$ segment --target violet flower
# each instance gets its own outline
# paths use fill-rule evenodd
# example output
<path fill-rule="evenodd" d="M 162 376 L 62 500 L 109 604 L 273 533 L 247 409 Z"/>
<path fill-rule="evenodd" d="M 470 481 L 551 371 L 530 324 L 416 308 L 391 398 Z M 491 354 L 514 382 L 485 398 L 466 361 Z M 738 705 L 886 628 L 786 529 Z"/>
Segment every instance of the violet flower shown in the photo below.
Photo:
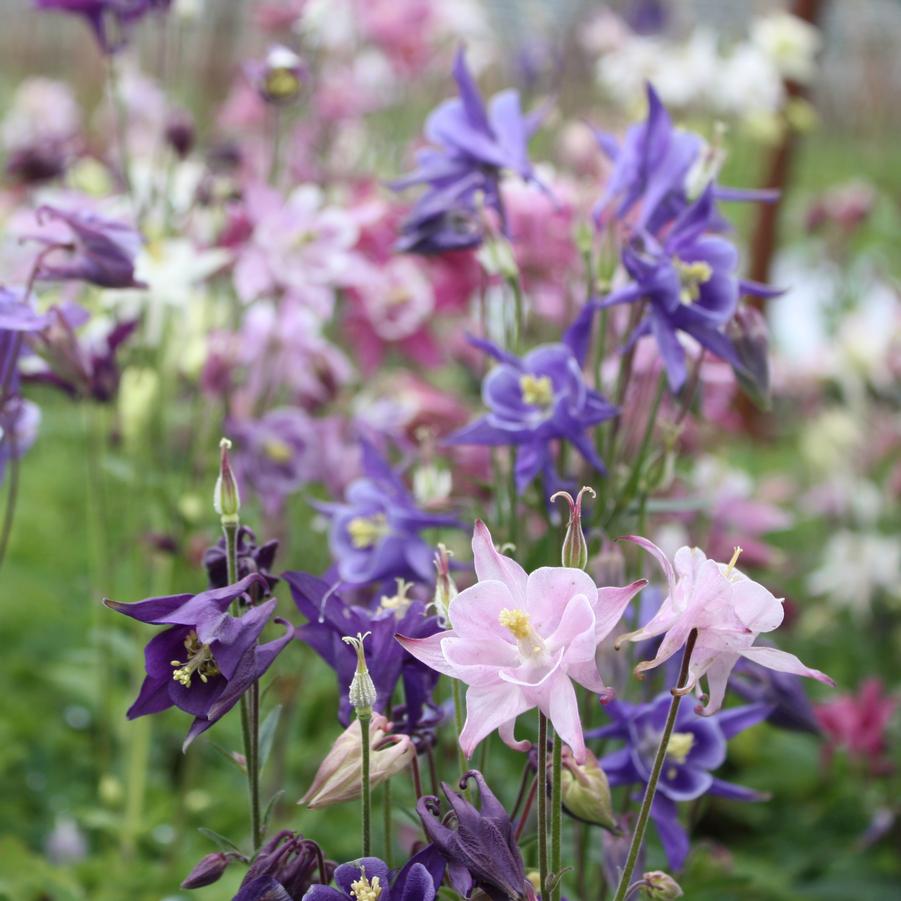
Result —
<path fill-rule="evenodd" d="M 398 631 L 424 638 L 438 631 L 437 617 L 425 617 L 425 606 L 422 601 L 402 597 L 400 606 L 390 602 L 374 610 L 346 604 L 328 583 L 302 572 L 286 572 L 281 575 L 288 584 L 297 609 L 309 620 L 307 624 L 296 629 L 295 637 L 309 645 L 337 674 L 340 694 L 339 721 L 346 726 L 350 721 L 352 712 L 348 692 L 356 667 L 356 654 L 341 640 L 347 635 L 370 633 L 367 648 L 367 663 L 378 696 L 373 710 L 391 716 L 388 706 L 398 682 L 402 680 L 405 702 L 403 731 L 414 731 L 419 724 L 439 674 L 417 660 L 396 642 L 394 636 Z"/>
<path fill-rule="evenodd" d="M 147 288 L 146 284 L 135 279 L 135 258 L 143 241 L 139 233 L 127 223 L 101 216 L 91 211 L 74 209 L 65 210 L 45 205 L 38 208 L 36 215 L 39 224 L 44 225 L 48 219 L 62 224 L 68 233 L 66 240 L 56 240 L 51 237 L 36 235 L 34 239 L 44 244 L 46 248 L 37 271 L 37 279 L 47 281 L 82 281 L 106 288 Z"/>
<path fill-rule="evenodd" d="M 301 901 L 314 884 L 329 881 L 335 865 L 326 862 L 322 851 L 317 843 L 289 830 L 282 830 L 264 845 L 250 864 L 233 901 Z"/>
<path fill-rule="evenodd" d="M 265 592 L 268 584 L 260 574 L 253 574 L 232 585 L 194 595 L 186 594 L 158 597 L 130 604 L 104 599 L 105 606 L 145 623 L 172 626 L 151 639 L 145 649 L 146 676 L 137 698 L 126 714 L 129 719 L 162 711 L 175 706 L 195 717 L 183 745 L 183 749 L 229 711 L 251 685 L 263 676 L 278 654 L 293 637 L 293 627 L 280 618 L 274 621 L 288 627 L 284 636 L 260 645 L 258 639 L 277 606 L 275 598 L 250 608 L 236 617 L 226 613 L 230 605 L 254 589 Z"/>
<path fill-rule="evenodd" d="M 423 184 L 426 189 L 402 227 L 398 249 L 422 253 L 435 253 L 478 246 L 483 237 L 482 206 L 494 211 L 499 217 L 502 229 L 506 230 L 506 217 L 500 193 L 501 173 L 509 170 L 527 181 L 534 181 L 534 173 L 527 154 L 527 141 L 539 124 L 539 117 L 522 115 L 518 92 L 510 90 L 497 94 L 486 106 L 466 65 L 465 52 L 461 47 L 456 56 L 453 71 L 460 97 L 444 101 L 432 112 L 425 125 L 425 137 L 434 145 L 417 153 L 417 170 L 391 184 L 396 191 Z"/>
<path fill-rule="evenodd" d="M 471 780 L 477 784 L 479 791 L 479 809 L 443 782 L 442 789 L 456 818 L 456 829 L 446 825 L 440 814 L 439 799 L 434 796 L 422 797 L 417 804 L 417 810 L 428 838 L 447 862 L 449 882 L 458 895 L 469 898 L 475 888 L 481 889 L 492 901 L 510 901 L 514 899 L 535 899 L 534 889 L 526 877 L 524 865 L 515 837 L 510 816 L 489 788 L 480 772 L 472 770 L 463 775 L 459 788 L 466 789 Z"/>
<path fill-rule="evenodd" d="M 171 0 L 33 0 L 38 9 L 71 13 L 83 16 L 93 31 L 102 51 L 108 54 L 115 53 L 126 45 L 129 29 L 142 18 L 152 11 L 165 12 L 171 4 Z"/>
<path fill-rule="evenodd" d="M 237 566 L 237 576 L 240 580 L 254 573 L 260 573 L 265 579 L 268 586 L 266 593 L 270 595 L 279 578 L 270 574 L 278 548 L 279 540 L 271 540 L 258 547 L 254 533 L 249 527 L 241 525 L 236 536 Z M 206 569 L 210 588 L 225 588 L 228 584 L 226 546 L 225 538 L 221 537 L 218 542 L 204 552 L 203 564 Z"/>
<path fill-rule="evenodd" d="M 577 329 L 566 332 L 562 343 L 542 345 L 520 358 L 502 350 L 487 340 L 471 339 L 474 344 L 500 362 L 483 380 L 482 397 L 490 412 L 448 437 L 447 443 L 462 445 L 516 446 L 517 450 L 515 469 L 517 490 L 522 492 L 537 475 L 543 475 L 546 489 L 552 492 L 563 486 L 555 468 L 552 449 L 552 442 L 563 440 L 572 444 L 592 467 L 602 474 L 607 470 L 596 452 L 590 428 L 619 414 L 619 410 L 586 384 L 582 372 L 583 352 L 587 347 Z"/>
<path fill-rule="evenodd" d="M 434 581 L 434 549 L 421 535 L 423 530 L 431 528 L 459 528 L 457 520 L 450 516 L 425 512 L 418 508 L 402 480 L 370 442 L 362 440 L 362 477 L 355 480 L 348 486 L 343 503 L 320 503 L 316 507 L 331 517 L 329 539 L 331 551 L 341 580 L 351 585 L 359 585 L 396 578 L 409 579 L 430 584 Z"/>
<path fill-rule="evenodd" d="M 679 709 L 651 810 L 651 816 L 657 828 L 671 869 L 678 870 L 684 865 L 689 849 L 689 837 L 678 819 L 677 802 L 691 801 L 707 793 L 741 801 L 763 800 L 764 796 L 752 790 L 714 777 L 711 773 L 725 762 L 727 740 L 766 718 L 771 709 L 767 704 L 758 703 L 728 710 L 711 717 L 701 717 L 685 704 Z M 606 704 L 605 710 L 615 722 L 588 733 L 585 737 L 606 739 L 615 738 L 626 742 L 624 747 L 601 758 L 600 762 L 611 787 L 636 783 L 647 784 L 672 698 L 665 692 L 647 704 L 637 705 L 616 701 Z"/>
<path fill-rule="evenodd" d="M 804 731 L 819 735 L 821 731 L 814 708 L 806 692 L 800 676 L 770 669 L 748 660 L 741 659 L 736 665 L 729 678 L 728 688 L 745 701 L 765 703 L 771 708 L 766 720 L 773 726 L 793 731 Z"/>
<path fill-rule="evenodd" d="M 304 901 L 434 901 L 443 878 L 445 866 L 443 859 L 430 847 L 414 855 L 400 870 L 391 871 L 383 861 L 374 857 L 366 857 L 342 864 L 335 869 L 333 878 L 338 888 L 322 885 L 314 885 L 304 897 Z"/>

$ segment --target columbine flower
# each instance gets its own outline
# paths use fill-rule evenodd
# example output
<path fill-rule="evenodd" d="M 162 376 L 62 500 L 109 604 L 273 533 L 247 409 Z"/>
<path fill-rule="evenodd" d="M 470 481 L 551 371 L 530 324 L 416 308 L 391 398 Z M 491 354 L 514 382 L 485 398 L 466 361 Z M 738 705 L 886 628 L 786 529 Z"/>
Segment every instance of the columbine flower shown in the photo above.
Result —
<path fill-rule="evenodd" d="M 753 645 L 759 633 L 775 630 L 783 620 L 783 601 L 735 568 L 740 548 L 728 565 L 708 559 L 699 548 L 682 547 L 676 553 L 671 564 L 661 549 L 647 539 L 636 536 L 626 537 L 654 556 L 667 576 L 669 592 L 656 615 L 642 628 L 617 638 L 617 645 L 625 640 L 640 641 L 660 635 L 665 635 L 654 659 L 640 663 L 635 668 L 637 675 L 666 661 L 682 648 L 692 630 L 697 629 L 698 635 L 690 662 L 687 690 L 694 689 L 701 695 L 699 680 L 706 675 L 708 687 L 708 702 L 697 709 L 707 715 L 714 713 L 721 707 L 730 673 L 740 658 L 744 657 L 767 668 L 812 678 L 831 686 L 836 683 L 821 671 L 806 667 L 796 656 L 770 647 Z"/>
<path fill-rule="evenodd" d="M 470 757 L 478 743 L 497 728 L 506 744 L 523 751 L 530 743 L 516 741 L 513 735 L 516 717 L 537 706 L 551 721 L 559 736 L 571 747 L 578 762 L 585 761 L 585 748 L 573 680 L 593 692 L 609 695 L 595 663 L 597 647 L 616 625 L 629 601 L 646 583 L 643 579 L 623 588 L 598 588 L 585 571 L 563 567 L 543 567 L 528 575 L 517 562 L 497 552 L 486 525 L 477 521 L 471 542 L 478 583 L 459 593 L 451 605 L 452 629 L 422 639 L 398 635 L 400 644 L 425 664 L 467 684 L 467 720 L 459 739 L 462 750 Z"/>
<path fill-rule="evenodd" d="M 581 348 L 568 331 L 563 343 L 543 345 L 520 358 L 504 351 L 488 341 L 471 339 L 476 345 L 499 361 L 483 381 L 482 398 L 489 410 L 487 414 L 449 437 L 448 444 L 511 445 L 517 447 L 516 464 L 516 487 L 521 493 L 538 474 L 542 474 L 548 487 L 554 490 L 561 484 L 553 462 L 552 441 L 568 440 L 596 470 L 604 474 L 605 468 L 594 447 L 593 439 L 587 430 L 617 415 L 619 411 L 585 383 L 581 366 Z"/>
<path fill-rule="evenodd" d="M 372 857 L 361 858 L 338 866 L 333 874 L 338 889 L 322 885 L 313 886 L 305 896 L 304 901 L 434 901 L 444 873 L 444 862 L 432 849 L 428 848 L 413 856 L 399 871 L 390 871 L 382 860 Z"/>
<path fill-rule="evenodd" d="M 734 708 L 712 717 L 701 717 L 688 706 L 680 706 L 651 810 L 651 816 L 657 827 L 671 869 L 680 870 L 690 849 L 688 835 L 678 821 L 677 802 L 693 800 L 707 793 L 744 801 L 761 800 L 762 796 L 751 790 L 719 779 L 710 774 L 725 762 L 727 740 L 765 718 L 770 710 L 767 704 L 754 704 L 743 707 Z M 589 733 L 590 738 L 618 738 L 626 742 L 626 746 L 601 758 L 600 763 L 611 787 L 635 783 L 647 783 L 672 698 L 666 692 L 643 706 L 614 701 L 605 708 L 615 722 Z"/>
<path fill-rule="evenodd" d="M 356 669 L 356 657 L 342 641 L 344 635 L 369 632 L 369 669 L 377 694 L 374 710 L 392 715 L 387 708 L 398 681 L 402 679 L 406 704 L 405 731 L 412 730 L 419 721 L 437 679 L 437 674 L 409 654 L 394 641 L 395 632 L 400 631 L 419 637 L 428 636 L 438 630 L 435 617 L 425 617 L 423 601 L 404 596 L 404 604 L 395 603 L 396 596 L 390 597 L 375 610 L 346 604 L 328 583 L 302 572 L 287 572 L 283 575 L 299 610 L 309 622 L 296 630 L 296 637 L 313 648 L 337 674 L 340 693 L 339 719 L 345 726 L 350 722 L 351 710 L 348 694 Z"/>
<path fill-rule="evenodd" d="M 255 533 L 248 526 L 240 526 L 236 538 L 237 562 L 237 575 L 240 580 L 254 573 L 260 573 L 266 580 L 269 589 L 264 593 L 269 594 L 280 579 L 271 574 L 279 542 L 275 540 L 271 540 L 257 547 Z M 228 585 L 227 576 L 226 541 L 223 536 L 216 544 L 205 551 L 203 557 L 203 564 L 207 571 L 210 588 L 223 588 Z"/>
<path fill-rule="evenodd" d="M 290 104 L 299 97 L 307 76 L 307 70 L 301 58 L 291 49 L 283 45 L 275 45 L 269 48 L 263 61 L 248 63 L 246 70 L 251 82 L 263 100 L 274 105 Z"/>
<path fill-rule="evenodd" d="M 481 773 L 473 769 L 462 776 L 460 787 L 465 789 L 470 781 L 476 782 L 479 790 L 480 810 L 443 782 L 442 789 L 456 818 L 456 829 L 446 825 L 440 816 L 439 799 L 428 795 L 417 802 L 417 810 L 428 838 L 447 862 L 449 880 L 453 889 L 463 897 L 470 897 L 474 888 L 482 889 L 490 898 L 521 899 L 535 897 L 532 887 L 526 878 L 524 866 L 514 834 L 510 816 L 489 788 Z"/>
<path fill-rule="evenodd" d="M 316 842 L 290 830 L 282 830 L 262 847 L 250 865 L 233 901 L 300 901 L 314 884 L 328 882 L 334 869 L 333 865 L 326 862 L 322 850 Z"/>
<path fill-rule="evenodd" d="M 434 577 L 433 560 L 434 548 L 421 537 L 421 531 L 430 528 L 457 528 L 457 521 L 450 516 L 428 513 L 418 508 L 399 475 L 368 441 L 363 440 L 363 477 L 355 480 L 346 490 L 344 503 L 317 504 L 319 509 L 331 516 L 330 546 L 341 580 L 354 585 L 395 578 L 408 578 L 431 584 Z"/>
<path fill-rule="evenodd" d="M 443 102 L 427 119 L 425 136 L 434 146 L 418 152 L 416 171 L 392 184 L 398 191 L 418 184 L 428 186 L 404 224 L 399 249 L 422 253 L 432 253 L 478 246 L 483 234 L 481 206 L 496 211 L 504 228 L 506 219 L 500 192 L 501 172 L 510 171 L 527 181 L 535 178 L 527 154 L 527 141 L 538 125 L 538 117 L 522 115 L 518 93 L 510 89 L 493 97 L 487 109 L 466 65 L 464 52 L 461 48 L 455 57 L 454 74 L 460 96 Z"/>
<path fill-rule="evenodd" d="M 225 612 L 230 605 L 254 589 L 265 592 L 268 585 L 262 576 L 253 574 L 232 585 L 194 595 L 185 594 L 153 598 L 130 604 L 105 599 L 104 603 L 112 609 L 145 623 L 172 626 L 153 638 L 145 648 L 146 677 L 137 698 L 127 713 L 129 720 L 176 706 L 193 716 L 194 720 L 184 742 L 184 748 L 228 712 L 252 684 L 263 676 L 278 654 L 293 637 L 293 628 L 283 620 L 274 621 L 289 627 L 284 636 L 264 644 L 257 643 L 260 635 L 275 610 L 277 600 L 271 599 L 235 617 Z"/>
<path fill-rule="evenodd" d="M 120 50 L 126 43 L 128 30 L 138 21 L 152 11 L 166 12 L 172 0 L 35 0 L 36 8 L 41 9 L 72 13 L 84 16 L 93 31 L 102 51 L 108 54 Z"/>

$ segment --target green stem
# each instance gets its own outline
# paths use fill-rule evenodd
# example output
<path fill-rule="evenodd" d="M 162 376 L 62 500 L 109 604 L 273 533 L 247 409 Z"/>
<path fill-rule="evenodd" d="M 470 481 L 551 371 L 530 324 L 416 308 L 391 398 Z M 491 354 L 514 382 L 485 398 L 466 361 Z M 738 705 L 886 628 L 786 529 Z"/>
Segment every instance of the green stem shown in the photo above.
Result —
<path fill-rule="evenodd" d="M 10 447 L 9 458 L 9 483 L 6 506 L 4 514 L 2 529 L 0 536 L 0 566 L 5 558 L 11 536 L 18 495 L 19 478 L 20 466 L 16 443 L 15 429 L 13 425 L 3 437 L 5 439 L 8 435 Z"/>
<path fill-rule="evenodd" d="M 456 745 L 461 777 L 466 772 L 468 768 L 465 757 L 459 743 L 459 737 L 462 732 L 464 724 L 464 720 L 463 713 L 464 705 L 462 693 L 462 683 L 457 679 L 452 679 L 452 684 L 454 708 L 454 719 L 457 738 Z"/>
<path fill-rule="evenodd" d="M 547 810 L 547 752 L 548 722 L 546 716 L 539 711 L 538 750 L 537 796 L 538 844 L 540 884 L 540 895 L 545 896 L 548 874 L 548 833 Z"/>
<path fill-rule="evenodd" d="M 554 887 L 550 894 L 550 901 L 560 901 L 561 847 L 562 815 L 562 742 L 559 736 L 553 734 L 552 777 L 550 863 L 550 870 L 552 878 L 555 882 Z"/>
<path fill-rule="evenodd" d="M 370 714 L 357 714 L 360 723 L 362 760 L 361 777 L 362 821 L 362 857 L 371 856 L 371 793 L 370 770 L 370 741 L 369 736 Z"/>
<path fill-rule="evenodd" d="M 127 144 L 127 110 L 123 99 L 116 60 L 110 55 L 107 61 L 107 82 L 114 122 L 114 130 L 122 176 L 126 188 L 126 192 L 134 204 L 134 197 L 130 157 Z"/>
<path fill-rule="evenodd" d="M 697 636 L 697 629 L 690 632 L 684 651 L 677 686 L 672 691 L 672 698 L 664 729 L 661 736 L 641 806 L 630 846 L 626 863 L 613 901 L 624 901 L 630 888 L 630 882 L 645 833 L 655 793 L 666 756 L 669 743 L 688 676 L 690 660 Z"/>
<path fill-rule="evenodd" d="M 391 804 L 391 794 L 390 779 L 385 781 L 383 791 L 383 817 L 384 839 L 384 860 L 390 870 L 393 866 L 392 829 Z"/>

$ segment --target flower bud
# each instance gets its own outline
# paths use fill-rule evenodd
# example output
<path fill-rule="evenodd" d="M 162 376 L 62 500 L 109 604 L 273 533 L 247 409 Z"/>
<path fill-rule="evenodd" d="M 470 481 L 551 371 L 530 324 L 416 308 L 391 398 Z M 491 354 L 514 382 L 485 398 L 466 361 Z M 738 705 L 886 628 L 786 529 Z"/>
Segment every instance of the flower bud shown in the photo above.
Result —
<path fill-rule="evenodd" d="M 280 105 L 290 103 L 297 99 L 303 89 L 306 69 L 300 57 L 291 49 L 282 45 L 276 45 L 270 48 L 263 63 L 256 68 L 256 86 L 263 100 L 269 103 Z"/>
<path fill-rule="evenodd" d="M 360 797 L 361 791 L 360 773 L 362 754 L 361 727 L 358 718 L 337 739 L 321 764 L 310 788 L 299 802 L 314 810 Z M 370 780 L 373 788 L 407 767 L 417 752 L 410 736 L 390 734 L 390 723 L 382 714 L 374 713 L 370 726 Z"/>
<path fill-rule="evenodd" d="M 220 442 L 220 469 L 214 491 L 213 505 L 215 510 L 219 515 L 223 525 L 236 525 L 239 521 L 240 499 L 238 488 L 231 466 L 228 452 L 232 446 L 231 440 L 223 437 Z"/>
<path fill-rule="evenodd" d="M 607 777 L 594 755 L 588 752 L 586 763 L 579 765 L 567 755 L 562 773 L 562 799 L 565 810 L 577 819 L 614 831 L 618 828 L 613 814 L 612 801 Z"/>
<path fill-rule="evenodd" d="M 451 553 L 442 542 L 437 545 L 434 563 L 436 570 L 436 587 L 432 605 L 442 629 L 447 629 L 451 627 L 450 609 L 451 603 L 458 593 L 458 589 L 450 573 L 450 559 Z"/>
<path fill-rule="evenodd" d="M 187 157 L 194 145 L 195 139 L 194 123 L 189 113 L 183 110 L 175 110 L 170 115 L 165 127 L 165 137 L 167 142 L 179 159 L 183 160 Z"/>
<path fill-rule="evenodd" d="M 562 547 L 562 566 L 585 569 L 588 562 L 588 545 L 582 529 L 581 520 L 582 497 L 587 492 L 596 497 L 595 491 L 587 486 L 582 486 L 575 500 L 567 491 L 560 491 L 551 496 L 551 502 L 560 497 L 565 498 L 570 508 L 569 520 Z"/>
<path fill-rule="evenodd" d="M 766 320 L 761 312 L 749 304 L 741 304 L 726 328 L 726 333 L 733 345 L 742 367 L 734 369 L 736 378 L 742 389 L 757 406 L 766 410 L 771 406 L 769 365 L 768 356 L 768 330 Z"/>
<path fill-rule="evenodd" d="M 357 667 L 349 688 L 349 699 L 358 716 L 371 716 L 372 709 L 377 699 L 377 693 L 367 667 L 363 642 L 372 633 L 368 632 L 364 634 L 358 633 L 356 637 L 348 636 L 343 637 L 342 641 L 354 648 L 357 654 Z"/>
<path fill-rule="evenodd" d="M 223 852 L 215 852 L 206 855 L 199 861 L 181 883 L 181 887 L 185 889 L 194 889 L 203 887 L 217 882 L 224 873 L 234 856 Z"/>
<path fill-rule="evenodd" d="M 666 873 L 661 871 L 651 871 L 643 874 L 641 889 L 643 895 L 655 901 L 672 901 L 677 898 L 682 897 L 684 893 L 678 883 Z"/>

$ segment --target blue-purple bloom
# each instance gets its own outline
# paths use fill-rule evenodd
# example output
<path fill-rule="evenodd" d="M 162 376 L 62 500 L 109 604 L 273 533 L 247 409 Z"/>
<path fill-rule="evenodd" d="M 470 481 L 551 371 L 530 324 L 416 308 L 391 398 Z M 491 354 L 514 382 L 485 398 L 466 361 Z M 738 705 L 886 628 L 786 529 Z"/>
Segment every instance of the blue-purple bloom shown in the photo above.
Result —
<path fill-rule="evenodd" d="M 102 51 L 109 54 L 118 51 L 126 44 L 129 28 L 153 10 L 164 12 L 171 6 L 171 0 L 34 0 L 37 9 L 50 10 L 71 13 L 83 16 L 93 31 Z"/>
<path fill-rule="evenodd" d="M 677 802 L 690 801 L 708 793 L 742 801 L 762 800 L 764 796 L 752 790 L 714 777 L 711 772 L 725 763 L 727 740 L 765 719 L 772 709 L 768 704 L 757 703 L 720 712 L 712 716 L 701 717 L 686 703 L 680 706 L 650 814 L 659 833 L 671 870 L 681 870 L 689 853 L 689 836 L 678 820 Z M 667 716 L 671 700 L 671 695 L 665 692 L 649 703 L 638 705 L 617 701 L 609 702 L 604 709 L 614 719 L 613 723 L 587 733 L 586 738 L 621 739 L 626 743 L 624 747 L 601 757 L 600 762 L 611 787 L 636 783 L 646 785 Z"/>
<path fill-rule="evenodd" d="M 351 585 L 364 585 L 369 583 L 399 578 L 432 584 L 434 580 L 433 562 L 435 550 L 421 535 L 423 530 L 431 528 L 459 528 L 459 522 L 451 516 L 429 513 L 418 508 L 401 478 L 369 441 L 363 440 L 362 475 L 348 486 L 343 503 L 321 503 L 316 507 L 331 517 L 330 547 L 341 581 Z"/>
<path fill-rule="evenodd" d="M 619 410 L 585 383 L 582 366 L 585 345 L 577 329 L 568 331 L 561 343 L 541 345 L 521 358 L 502 350 L 487 340 L 471 339 L 474 344 L 500 362 L 485 378 L 482 387 L 482 399 L 490 412 L 448 437 L 448 443 L 516 447 L 516 485 L 522 492 L 537 475 L 542 474 L 548 489 L 552 491 L 563 486 L 555 469 L 552 448 L 553 441 L 567 441 L 575 447 L 590 465 L 603 474 L 606 468 L 596 452 L 589 429 L 619 414 Z"/>
<path fill-rule="evenodd" d="M 239 580 L 253 573 L 260 573 L 267 580 L 269 594 L 279 581 L 278 577 L 271 574 L 279 542 L 274 539 L 257 546 L 255 533 L 249 527 L 241 525 L 236 536 L 237 574 Z M 203 564 L 207 572 L 210 588 L 225 588 L 228 583 L 226 549 L 226 540 L 222 537 L 204 552 Z"/>
<path fill-rule="evenodd" d="M 328 882 L 334 869 L 333 865 L 326 862 L 322 850 L 316 842 L 290 830 L 282 830 L 266 843 L 259 851 L 247 870 L 234 901 L 301 901 L 314 884 Z"/>
<path fill-rule="evenodd" d="M 391 718 L 394 712 L 388 706 L 398 682 L 402 679 L 404 700 L 403 721 L 397 724 L 397 730 L 409 733 L 417 731 L 439 674 L 416 659 L 395 640 L 396 633 L 424 638 L 439 631 L 437 617 L 425 617 L 425 606 L 422 601 L 406 597 L 401 584 L 398 596 L 384 598 L 376 610 L 347 604 L 327 582 L 305 573 L 285 572 L 282 576 L 288 584 L 297 608 L 309 622 L 296 630 L 296 637 L 310 646 L 337 673 L 340 695 L 339 720 L 345 726 L 349 724 L 352 712 L 348 692 L 356 669 L 357 655 L 343 641 L 344 636 L 369 633 L 366 644 L 367 664 L 378 695 L 373 709 Z"/>
<path fill-rule="evenodd" d="M 518 92 L 511 90 L 503 91 L 492 98 L 487 108 L 466 65 L 462 47 L 455 57 L 454 73 L 460 97 L 444 101 L 430 114 L 425 126 L 425 137 L 434 145 L 418 152 L 416 171 L 391 184 L 396 191 L 423 184 L 427 187 L 404 224 L 397 249 L 421 253 L 436 253 L 478 246 L 483 236 L 482 207 L 493 210 L 499 218 L 502 230 L 507 226 L 500 190 L 502 172 L 509 171 L 528 181 L 534 181 L 534 173 L 527 154 L 527 142 L 539 124 L 539 116 L 522 114 Z"/>
<path fill-rule="evenodd" d="M 366 857 L 342 864 L 335 869 L 333 878 L 338 888 L 322 885 L 314 885 L 304 896 L 305 901 L 354 901 L 371 898 L 381 901 L 434 901 L 443 878 L 445 866 L 443 859 L 430 847 L 414 855 L 400 870 L 391 871 L 383 861 L 374 857 Z"/>
<path fill-rule="evenodd" d="M 129 604 L 105 599 L 104 603 L 112 609 L 145 623 L 171 626 L 150 640 L 145 649 L 146 676 L 137 698 L 127 713 L 129 719 L 162 711 L 175 706 L 195 717 L 184 742 L 184 748 L 228 712 L 251 685 L 262 677 L 279 653 L 293 637 L 293 627 L 280 618 L 274 621 L 289 628 L 283 636 L 264 644 L 259 643 L 260 635 L 276 608 L 275 598 L 249 607 L 250 594 L 265 595 L 269 585 L 261 575 L 254 574 L 224 588 L 206 591 L 197 595 L 185 594 L 157 597 Z M 235 602 L 246 607 L 239 616 L 232 616 L 226 611 Z"/>

